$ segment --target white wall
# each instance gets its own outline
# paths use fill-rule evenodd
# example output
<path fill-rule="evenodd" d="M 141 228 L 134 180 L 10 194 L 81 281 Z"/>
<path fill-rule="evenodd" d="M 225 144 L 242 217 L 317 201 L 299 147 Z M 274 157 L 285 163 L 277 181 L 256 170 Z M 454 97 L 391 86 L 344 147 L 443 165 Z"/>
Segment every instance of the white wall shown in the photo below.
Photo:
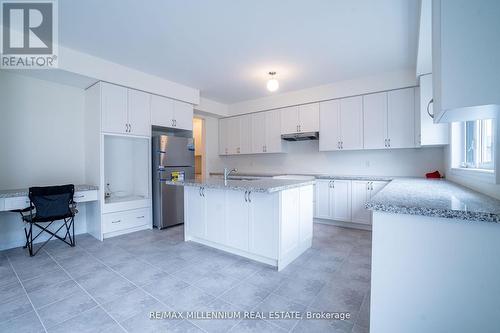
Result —
<path fill-rule="evenodd" d="M 84 150 L 83 129 L 84 91 L 77 88 L 0 71 L 0 189 L 24 188 L 35 185 L 49 185 L 67 183 L 79 184 L 84 182 Z M 15 246 L 22 245 L 24 236 L 19 216 L 12 213 L 2 212 L 0 216 L 0 249 Z M 85 232 L 85 206 L 80 204 L 76 228 L 76 232 Z"/>
<path fill-rule="evenodd" d="M 415 176 L 422 177 L 427 172 L 437 170 L 444 172 L 443 153 L 443 148 L 438 147 L 430 148 L 382 150 L 318 152 L 318 141 L 286 142 L 287 153 L 279 154 L 270 154 L 227 156 L 212 159 L 210 172 L 219 172 L 225 167 L 235 167 L 241 172 L 299 173 L 323 173 L 339 175 L 375 175 L 398 176 Z"/>

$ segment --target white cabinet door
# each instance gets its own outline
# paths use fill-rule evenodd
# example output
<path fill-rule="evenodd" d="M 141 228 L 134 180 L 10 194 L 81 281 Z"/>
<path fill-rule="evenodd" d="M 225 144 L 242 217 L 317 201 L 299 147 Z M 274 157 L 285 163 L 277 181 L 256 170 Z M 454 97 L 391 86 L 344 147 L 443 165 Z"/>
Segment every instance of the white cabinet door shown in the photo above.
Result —
<path fill-rule="evenodd" d="M 273 110 L 265 112 L 265 135 L 266 139 L 265 146 L 265 152 L 270 153 L 281 153 L 282 151 L 281 126 L 281 112 L 278 110 Z"/>
<path fill-rule="evenodd" d="M 277 258 L 278 254 L 278 224 L 275 222 L 279 220 L 279 193 L 270 194 L 256 193 L 252 192 L 249 196 L 250 202 L 250 209 L 249 228 L 250 232 L 249 243 L 250 252 L 269 258 Z"/>
<path fill-rule="evenodd" d="M 352 203 L 351 201 L 352 208 L 352 222 L 367 224 L 371 223 L 371 212 L 365 208 L 365 203 L 370 199 L 369 192 L 369 181 L 356 181 L 352 180 Z"/>
<path fill-rule="evenodd" d="M 246 115 L 239 117 L 240 119 L 240 154 L 248 154 L 252 153 L 252 116 L 250 115 Z"/>
<path fill-rule="evenodd" d="M 387 130 L 387 92 L 383 92 L 366 95 L 363 96 L 363 123 L 364 145 L 364 149 L 382 149 L 386 148 Z"/>
<path fill-rule="evenodd" d="M 161 96 L 155 95 L 151 95 L 151 117 L 152 125 L 156 126 L 167 127 L 173 127 L 174 121 L 174 101 L 170 99 Z"/>
<path fill-rule="evenodd" d="M 292 106 L 294 107 L 289 107 L 280 109 L 281 115 L 281 134 L 289 134 L 296 133 L 298 132 L 299 120 L 299 111 L 298 106 Z"/>
<path fill-rule="evenodd" d="M 449 143 L 449 124 L 445 123 L 441 124 L 435 124 L 428 113 L 427 106 L 431 115 L 434 113 L 433 108 L 433 103 L 430 103 L 433 97 L 432 74 L 428 74 L 420 76 L 420 93 L 419 97 L 420 101 L 420 110 L 415 111 L 420 114 L 416 117 L 420 124 L 416 127 L 420 129 L 419 138 L 419 142 L 421 146 L 436 145 L 445 145 Z"/>
<path fill-rule="evenodd" d="M 228 119 L 226 118 L 224 119 L 220 119 L 219 122 L 219 155 L 228 155 L 229 151 L 228 146 Z"/>
<path fill-rule="evenodd" d="M 390 148 L 410 148 L 415 147 L 414 133 L 415 129 L 414 122 L 415 118 L 414 114 L 415 110 L 414 92 L 414 88 L 407 88 L 388 92 L 388 142 Z"/>
<path fill-rule="evenodd" d="M 299 117 L 299 132 L 315 132 L 319 131 L 319 103 L 313 103 L 311 104 L 301 105 L 298 107 Z"/>
<path fill-rule="evenodd" d="M 178 101 L 174 101 L 174 127 L 180 129 L 189 130 L 193 130 L 193 106 L 188 103 Z"/>
<path fill-rule="evenodd" d="M 313 197 L 313 185 L 309 186 L 304 186 L 299 188 L 299 238 L 300 242 L 307 240 L 312 238 L 313 234 Z"/>
<path fill-rule="evenodd" d="M 129 129 L 129 133 L 136 135 L 149 136 L 151 135 L 151 106 L 150 108 L 151 95 L 143 92 L 131 89 L 128 89 L 128 111 Z"/>
<path fill-rule="evenodd" d="M 340 116 L 341 148 L 342 150 L 357 149 L 363 149 L 363 101 L 361 96 L 356 97 L 346 98 L 340 100 L 340 109 L 341 111 Z"/>
<path fill-rule="evenodd" d="M 225 197 L 225 190 L 204 188 L 202 191 L 203 198 L 205 199 L 206 211 L 206 238 L 210 241 L 222 244 L 226 244 L 226 227 L 225 212 L 226 208 Z"/>
<path fill-rule="evenodd" d="M 332 101 L 320 102 L 320 126 L 319 149 L 321 151 L 340 150 L 340 104 L 339 100 L 330 100 Z"/>
<path fill-rule="evenodd" d="M 331 218 L 330 205 L 330 193 L 331 181 L 327 180 L 317 180 L 315 186 L 315 217 L 318 218 L 328 219 Z"/>
<path fill-rule="evenodd" d="M 330 191 L 331 218 L 335 220 L 344 221 L 351 221 L 351 180 L 334 180 L 332 183 L 332 187 Z"/>
<path fill-rule="evenodd" d="M 227 245 L 240 250 L 248 251 L 249 247 L 249 204 L 246 199 L 246 191 L 236 191 L 228 190 L 226 193 L 226 206 L 225 208 L 226 218 L 228 222 L 226 228 L 226 233 Z"/>
<path fill-rule="evenodd" d="M 127 88 L 106 83 L 101 83 L 102 103 L 102 132 L 119 133 L 128 133 L 128 117 L 127 94 Z"/>
<path fill-rule="evenodd" d="M 265 153 L 266 137 L 266 112 L 260 112 L 258 113 L 252 114 L 251 118 L 252 120 L 252 153 Z"/>
<path fill-rule="evenodd" d="M 240 144 L 240 118 L 238 117 L 231 117 L 233 118 L 228 118 L 227 127 L 227 140 L 228 154 L 232 155 L 236 154 L 240 154 L 239 153 L 241 149 Z"/>
<path fill-rule="evenodd" d="M 188 230 L 188 235 L 199 238 L 204 239 L 206 238 L 206 210 L 205 199 L 202 197 L 200 188 L 196 187 L 186 186 L 184 189 L 185 197 L 185 203 L 186 226 Z"/>

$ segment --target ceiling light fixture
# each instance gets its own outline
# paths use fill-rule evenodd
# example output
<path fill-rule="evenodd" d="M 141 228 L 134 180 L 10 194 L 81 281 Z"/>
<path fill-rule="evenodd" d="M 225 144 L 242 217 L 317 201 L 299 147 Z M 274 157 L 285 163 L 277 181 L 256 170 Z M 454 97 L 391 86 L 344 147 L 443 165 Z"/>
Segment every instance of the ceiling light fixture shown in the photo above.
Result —
<path fill-rule="evenodd" d="M 279 83 L 278 81 L 275 77 L 276 73 L 275 71 L 272 71 L 268 73 L 270 75 L 270 79 L 267 82 L 267 89 L 271 92 L 277 91 L 279 87 Z"/>

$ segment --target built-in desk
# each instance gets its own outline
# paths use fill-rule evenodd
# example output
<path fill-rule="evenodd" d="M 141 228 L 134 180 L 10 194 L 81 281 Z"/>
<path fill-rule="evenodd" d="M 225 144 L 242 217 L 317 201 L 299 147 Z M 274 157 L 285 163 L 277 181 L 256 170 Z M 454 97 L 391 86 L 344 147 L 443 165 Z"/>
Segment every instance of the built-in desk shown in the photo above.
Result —
<path fill-rule="evenodd" d="M 14 190 L 0 190 L 0 211 L 8 211 L 17 209 L 21 209 L 25 208 L 29 206 L 30 201 L 28 197 L 28 189 L 16 189 Z M 74 201 L 78 203 L 82 202 L 97 201 L 98 199 L 98 187 L 90 185 L 75 185 Z"/>

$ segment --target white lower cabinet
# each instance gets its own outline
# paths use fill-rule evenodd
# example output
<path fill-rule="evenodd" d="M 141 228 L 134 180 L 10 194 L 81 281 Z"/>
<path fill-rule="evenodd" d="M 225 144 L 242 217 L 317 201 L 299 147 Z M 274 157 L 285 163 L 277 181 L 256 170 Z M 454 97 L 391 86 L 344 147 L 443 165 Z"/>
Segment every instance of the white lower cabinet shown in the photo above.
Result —
<path fill-rule="evenodd" d="M 315 185 L 316 189 L 315 210 L 314 218 L 334 220 L 344 222 L 353 222 L 363 224 L 371 224 L 371 212 L 365 208 L 365 203 L 369 200 L 389 182 L 382 181 L 369 181 L 347 180 L 317 180 Z"/>
<path fill-rule="evenodd" d="M 316 180 L 316 198 L 315 217 L 319 218 L 346 221 L 350 220 L 351 214 L 350 200 L 351 186 L 351 180 Z"/>
<path fill-rule="evenodd" d="M 185 198 L 184 203 L 184 208 L 185 212 L 189 211 L 189 221 L 186 225 L 189 234 L 195 237 L 202 238 L 206 238 L 206 202 L 202 195 L 202 189 L 198 187 L 184 187 Z"/>
<path fill-rule="evenodd" d="M 113 235 L 117 234 L 121 232 L 128 232 L 129 230 L 138 229 L 145 226 L 149 227 L 151 224 L 151 208 L 144 208 L 142 209 L 138 209 L 105 214 L 102 215 L 103 225 L 103 235 L 109 234 Z"/>
<path fill-rule="evenodd" d="M 277 266 L 280 270 L 311 246 L 312 237 L 313 209 L 313 187 L 311 185 L 272 193 L 259 193 L 238 190 L 210 189 L 202 187 L 185 187 L 185 239 L 194 241 L 271 265 Z"/>

